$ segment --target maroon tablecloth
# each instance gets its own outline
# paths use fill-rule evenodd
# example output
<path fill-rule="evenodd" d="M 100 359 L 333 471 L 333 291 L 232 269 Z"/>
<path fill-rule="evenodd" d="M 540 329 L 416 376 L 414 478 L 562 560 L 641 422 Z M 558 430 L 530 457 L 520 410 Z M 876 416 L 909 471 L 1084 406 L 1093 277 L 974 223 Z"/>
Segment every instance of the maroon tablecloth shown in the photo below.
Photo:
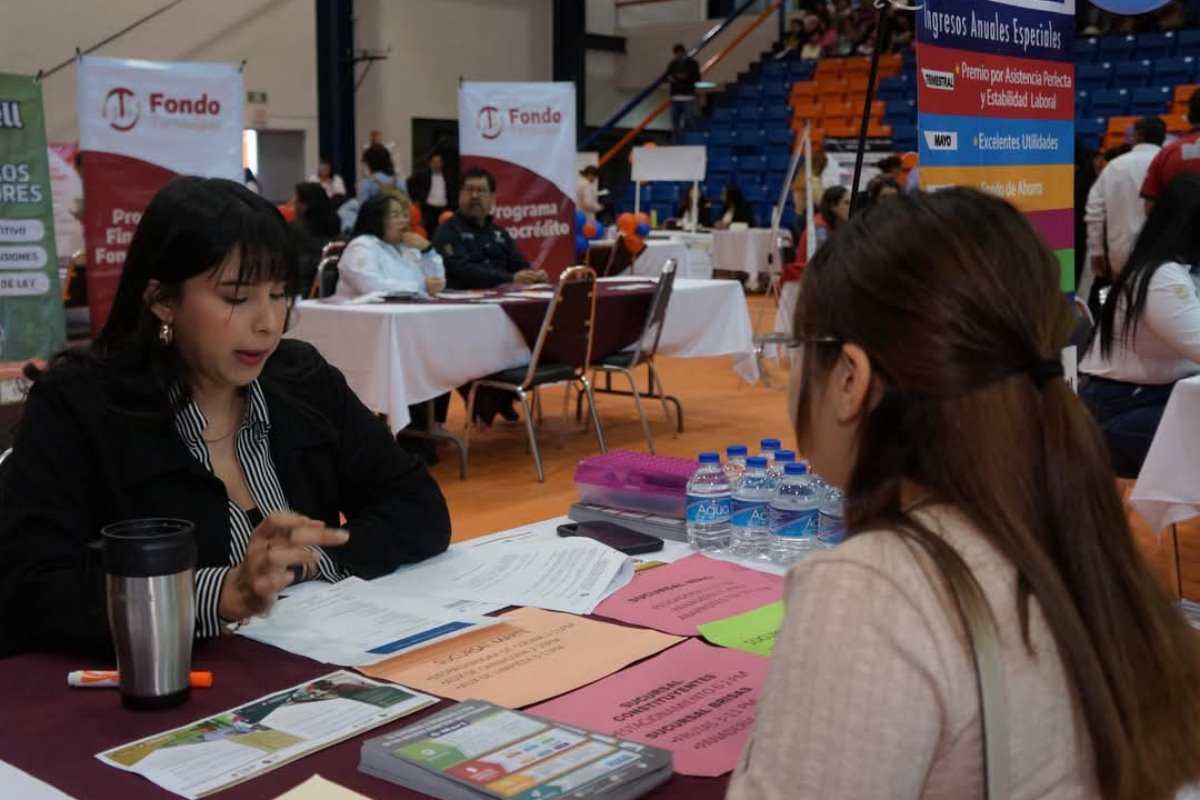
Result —
<path fill-rule="evenodd" d="M 79 799 L 108 798 L 163 800 L 175 796 L 137 775 L 105 765 L 93 757 L 101 751 L 176 727 L 333 671 L 333 667 L 239 637 L 224 637 L 196 649 L 192 667 L 214 672 L 214 688 L 194 691 L 191 700 L 179 708 L 158 712 L 135 712 L 122 708 L 117 691 L 70 689 L 65 682 L 69 670 L 107 666 L 58 655 L 33 654 L 0 660 L 0 758 Z M 264 800 L 281 794 L 317 773 L 372 798 L 403 800 L 428 797 L 357 771 L 362 740 L 404 726 L 449 704 L 444 703 L 319 752 L 213 796 L 227 800 Z M 655 800 L 708 800 L 722 797 L 728 780 L 676 776 L 668 784 L 646 796 Z"/>

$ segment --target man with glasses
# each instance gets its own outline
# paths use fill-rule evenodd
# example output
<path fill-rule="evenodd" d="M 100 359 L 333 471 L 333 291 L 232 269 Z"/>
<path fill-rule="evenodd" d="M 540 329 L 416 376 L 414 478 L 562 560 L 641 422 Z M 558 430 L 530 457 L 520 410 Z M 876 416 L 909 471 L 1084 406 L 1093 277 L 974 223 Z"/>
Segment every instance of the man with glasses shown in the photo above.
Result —
<path fill-rule="evenodd" d="M 507 283 L 531 284 L 549 282 L 545 271 L 532 269 L 507 231 L 493 222 L 491 215 L 495 199 L 495 177 L 486 170 L 476 167 L 465 172 L 462 179 L 457 212 L 437 229 L 432 243 L 444 261 L 448 286 L 452 289 L 477 289 L 490 288 Z"/>

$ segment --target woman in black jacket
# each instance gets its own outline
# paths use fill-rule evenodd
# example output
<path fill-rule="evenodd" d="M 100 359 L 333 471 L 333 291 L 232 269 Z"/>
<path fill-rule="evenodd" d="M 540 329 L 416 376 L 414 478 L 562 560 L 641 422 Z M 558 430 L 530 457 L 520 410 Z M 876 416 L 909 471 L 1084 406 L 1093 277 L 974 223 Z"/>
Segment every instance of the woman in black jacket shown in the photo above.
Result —
<path fill-rule="evenodd" d="M 268 611 L 282 588 L 298 580 L 375 577 L 446 550 L 451 532 L 446 502 L 435 482 L 349 389 L 342 375 L 306 343 L 283 339 L 296 287 L 296 263 L 283 218 L 272 205 L 232 181 L 187 177 L 173 180 L 151 200 L 132 242 L 109 320 L 89 350 L 60 355 L 31 390 L 13 452 L 0 479 L 0 655 L 35 649 L 106 651 L 110 648 L 103 573 L 94 543 L 102 526 L 120 520 L 166 516 L 194 521 L 199 554 L 195 581 L 197 636 L 217 636 L 226 625 Z"/>

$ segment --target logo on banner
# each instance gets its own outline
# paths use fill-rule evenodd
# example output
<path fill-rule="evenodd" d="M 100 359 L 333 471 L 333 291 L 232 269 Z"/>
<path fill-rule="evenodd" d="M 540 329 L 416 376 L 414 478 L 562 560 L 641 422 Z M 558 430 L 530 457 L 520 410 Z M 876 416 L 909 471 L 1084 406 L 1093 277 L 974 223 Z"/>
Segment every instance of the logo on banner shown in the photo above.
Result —
<path fill-rule="evenodd" d="M 955 76 L 953 72 L 935 70 L 922 68 L 921 71 L 925 85 L 929 89 L 947 91 L 953 91 L 955 87 Z"/>
<path fill-rule="evenodd" d="M 131 130 L 135 127 L 140 117 L 140 106 L 133 91 L 124 87 L 116 87 L 108 92 L 104 101 L 104 117 L 109 120 L 109 124 L 113 129 L 124 132 Z"/>
<path fill-rule="evenodd" d="M 924 131 L 927 146 L 930 150 L 955 151 L 958 149 L 958 135 L 956 131 L 927 131 Z"/>
<path fill-rule="evenodd" d="M 496 106 L 482 106 L 477 117 L 477 125 L 483 138 L 490 140 L 498 138 L 503 131 L 503 117 L 500 111 Z"/>
<path fill-rule="evenodd" d="M 21 112 L 21 104 L 17 101 L 0 100 L 0 128 L 5 129 L 24 129 L 24 124 Z"/>

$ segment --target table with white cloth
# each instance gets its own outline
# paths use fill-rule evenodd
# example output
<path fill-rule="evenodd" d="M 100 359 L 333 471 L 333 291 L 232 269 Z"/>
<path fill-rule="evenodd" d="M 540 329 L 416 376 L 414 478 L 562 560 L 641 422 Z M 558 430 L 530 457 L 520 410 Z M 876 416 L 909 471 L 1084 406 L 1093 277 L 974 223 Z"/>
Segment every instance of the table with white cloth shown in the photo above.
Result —
<path fill-rule="evenodd" d="M 1200 515 L 1200 375 L 1177 383 L 1171 395 L 1129 501 L 1157 532 L 1168 526 Z"/>
<path fill-rule="evenodd" d="M 658 277 L 668 259 L 675 259 L 677 266 L 678 277 L 698 279 L 712 279 L 713 267 L 711 257 L 711 237 L 707 244 L 701 241 L 684 239 L 672 236 L 664 239 L 646 239 L 645 248 L 635 259 L 631 272 L 633 276 Z"/>
<path fill-rule="evenodd" d="M 769 257 L 776 244 L 773 240 L 771 229 L 754 228 L 745 230 L 726 230 L 714 231 L 712 235 L 712 265 L 715 269 L 749 274 L 752 285 L 761 285 L 760 275 L 766 275 L 771 272 Z M 790 236 L 785 230 L 780 234 Z"/>
<path fill-rule="evenodd" d="M 370 410 L 387 414 L 392 429 L 403 429 L 410 421 L 408 407 L 443 394 L 482 376 L 530 363 L 531 351 L 519 330 L 497 303 L 432 304 L 424 303 L 349 304 L 316 300 L 297 303 L 294 323 L 287 336 L 311 342 L 325 358 L 344 374 L 350 387 Z M 742 288 L 737 282 L 676 278 L 657 353 L 673 358 L 732 356 L 737 374 L 751 384 L 758 378 L 749 313 Z M 615 278 L 606 281 L 638 280 Z"/>

